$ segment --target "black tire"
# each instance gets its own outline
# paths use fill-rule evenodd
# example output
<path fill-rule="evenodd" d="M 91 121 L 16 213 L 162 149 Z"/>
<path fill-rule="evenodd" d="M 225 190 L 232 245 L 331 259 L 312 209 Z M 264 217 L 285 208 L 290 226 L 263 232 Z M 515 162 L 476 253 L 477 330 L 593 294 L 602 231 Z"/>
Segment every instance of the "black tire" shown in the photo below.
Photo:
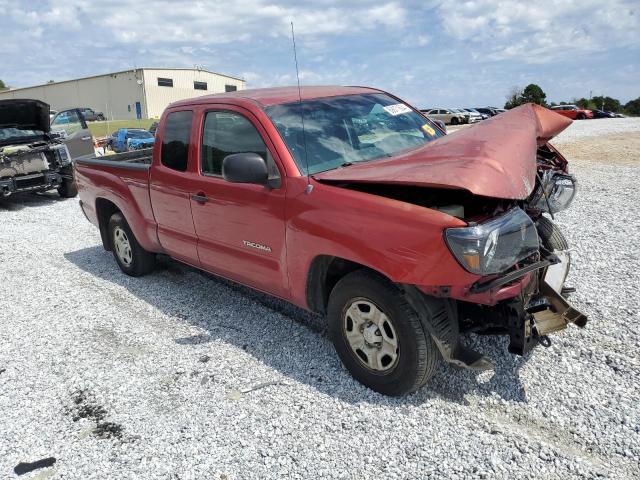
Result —
<path fill-rule="evenodd" d="M 110 246 L 115 259 L 122 271 L 126 274 L 135 277 L 144 275 L 154 270 L 156 261 L 156 255 L 143 249 L 138 242 L 125 219 L 121 213 L 114 213 L 111 217 L 108 224 L 108 230 Z M 129 246 L 130 256 L 125 257 L 129 259 L 128 263 L 119 253 L 117 245 L 116 235 L 125 234 Z"/>
<path fill-rule="evenodd" d="M 552 251 L 557 250 L 569 250 L 569 244 L 561 231 L 556 224 L 544 216 L 540 216 L 536 223 L 538 232 L 545 248 Z"/>
<path fill-rule="evenodd" d="M 63 179 L 61 185 L 57 189 L 59 195 L 64 198 L 73 198 L 77 196 L 78 192 L 76 181 L 64 178 Z"/>
<path fill-rule="evenodd" d="M 457 125 L 459 122 L 458 118 L 454 117 L 451 120 L 451 125 Z"/>
<path fill-rule="evenodd" d="M 570 270 L 571 260 L 568 242 L 563 234 L 557 225 L 546 217 L 544 216 L 540 216 L 536 223 L 538 233 L 544 247 L 552 252 L 555 251 L 565 251 L 566 254 L 569 261 L 567 269 L 567 276 Z"/>
<path fill-rule="evenodd" d="M 578 113 L 577 119 L 580 120 L 585 120 L 586 118 L 586 116 L 584 114 L 580 113 L 579 115 Z"/>
<path fill-rule="evenodd" d="M 336 284 L 331 293 L 328 306 L 328 323 L 329 335 L 340 358 L 346 368 L 356 380 L 375 391 L 386 395 L 399 396 L 415 391 L 427 382 L 435 372 L 440 354 L 430 335 L 425 329 L 417 313 L 407 302 L 399 289 L 381 276 L 365 270 L 358 270 L 345 276 Z M 383 371 L 376 371 L 367 367 L 350 345 L 346 337 L 345 329 L 348 321 L 345 317 L 347 311 L 354 303 L 364 299 L 373 304 L 381 310 L 391 322 L 397 338 L 397 357 L 390 369 Z"/>

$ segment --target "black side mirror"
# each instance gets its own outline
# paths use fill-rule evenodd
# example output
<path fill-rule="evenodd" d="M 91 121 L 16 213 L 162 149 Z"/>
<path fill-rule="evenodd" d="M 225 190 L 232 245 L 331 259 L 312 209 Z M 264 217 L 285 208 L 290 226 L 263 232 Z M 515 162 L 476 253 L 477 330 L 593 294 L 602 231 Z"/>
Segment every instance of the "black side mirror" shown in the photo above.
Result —
<path fill-rule="evenodd" d="M 268 178 L 268 170 L 265 160 L 258 154 L 251 152 L 239 153 L 226 156 L 223 160 L 222 167 L 222 174 L 224 179 L 229 182 L 238 183 L 267 184 Z"/>

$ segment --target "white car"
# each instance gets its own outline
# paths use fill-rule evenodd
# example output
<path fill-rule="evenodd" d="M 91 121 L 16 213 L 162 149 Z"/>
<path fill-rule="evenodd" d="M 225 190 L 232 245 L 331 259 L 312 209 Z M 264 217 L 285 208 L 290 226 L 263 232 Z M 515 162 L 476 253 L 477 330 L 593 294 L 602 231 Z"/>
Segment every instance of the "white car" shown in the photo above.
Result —
<path fill-rule="evenodd" d="M 462 113 L 457 112 L 452 109 L 440 108 L 430 109 L 423 112 L 428 118 L 436 120 L 440 120 L 447 124 L 455 125 L 460 124 L 467 123 L 468 117 Z"/>
<path fill-rule="evenodd" d="M 469 116 L 468 117 L 468 123 L 476 123 L 482 120 L 483 119 L 482 115 L 478 112 L 471 109 L 469 109 L 455 108 L 457 109 L 453 109 L 453 110 L 464 113 Z"/>

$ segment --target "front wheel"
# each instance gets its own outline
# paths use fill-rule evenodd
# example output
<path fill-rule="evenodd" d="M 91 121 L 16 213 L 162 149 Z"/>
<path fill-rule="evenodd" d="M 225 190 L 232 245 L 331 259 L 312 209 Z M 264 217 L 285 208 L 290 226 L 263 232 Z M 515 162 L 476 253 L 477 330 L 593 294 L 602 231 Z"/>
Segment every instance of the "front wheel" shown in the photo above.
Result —
<path fill-rule="evenodd" d="M 347 369 L 356 380 L 375 391 L 383 394 L 396 396 L 413 392 L 422 386 L 434 374 L 440 354 L 430 335 L 425 329 L 417 313 L 407 302 L 399 289 L 383 278 L 371 272 L 360 270 L 347 275 L 338 282 L 331 293 L 328 308 L 329 333 L 337 353 Z"/>
<path fill-rule="evenodd" d="M 121 213 L 114 213 L 109 220 L 108 228 L 112 251 L 116 261 L 123 272 L 128 275 L 136 277 L 149 273 L 154 269 L 155 265 L 156 255 L 145 250 L 140 246 L 124 217 Z"/>
<path fill-rule="evenodd" d="M 544 247 L 548 250 L 555 253 L 560 256 L 562 267 L 560 275 L 560 288 L 564 283 L 569 273 L 571 262 L 571 257 L 568 242 L 559 227 L 545 216 L 540 216 L 536 223 L 538 233 Z"/>
<path fill-rule="evenodd" d="M 457 125 L 459 122 L 458 118 L 454 117 L 455 118 L 452 118 L 450 122 L 452 126 L 453 125 Z"/>
<path fill-rule="evenodd" d="M 63 177 L 62 182 L 57 189 L 59 195 L 63 198 L 72 198 L 77 196 L 78 192 L 76 181 L 64 178 Z"/>

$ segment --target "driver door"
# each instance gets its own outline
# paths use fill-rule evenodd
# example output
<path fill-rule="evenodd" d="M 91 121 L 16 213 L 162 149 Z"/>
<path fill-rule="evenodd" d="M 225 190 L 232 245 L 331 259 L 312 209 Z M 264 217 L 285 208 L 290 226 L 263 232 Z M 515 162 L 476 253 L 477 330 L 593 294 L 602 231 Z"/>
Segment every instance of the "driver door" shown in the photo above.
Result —
<path fill-rule="evenodd" d="M 198 240 L 198 254 L 202 268 L 274 295 L 284 296 L 288 288 L 286 269 L 285 234 L 285 188 L 278 181 L 280 174 L 273 156 L 273 147 L 265 142 L 266 134 L 258 121 L 240 110 L 226 105 L 224 109 L 203 111 L 198 171 L 192 182 L 191 210 Z M 222 160 L 230 154 L 252 152 L 259 154 L 267 163 L 275 189 L 266 185 L 231 183 L 222 178 Z"/>

